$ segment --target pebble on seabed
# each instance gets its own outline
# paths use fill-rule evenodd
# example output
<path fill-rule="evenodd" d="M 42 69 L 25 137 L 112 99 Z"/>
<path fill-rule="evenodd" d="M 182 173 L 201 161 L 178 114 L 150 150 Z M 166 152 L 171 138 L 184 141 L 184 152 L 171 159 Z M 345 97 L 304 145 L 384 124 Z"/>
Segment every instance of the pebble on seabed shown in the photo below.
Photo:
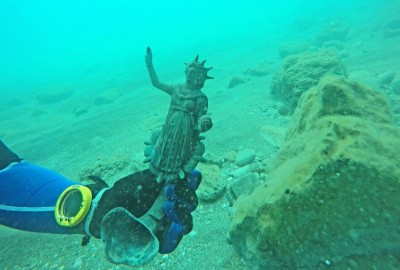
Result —
<path fill-rule="evenodd" d="M 197 236 L 197 232 L 195 231 L 191 231 L 189 234 L 189 236 L 193 237 Z"/>

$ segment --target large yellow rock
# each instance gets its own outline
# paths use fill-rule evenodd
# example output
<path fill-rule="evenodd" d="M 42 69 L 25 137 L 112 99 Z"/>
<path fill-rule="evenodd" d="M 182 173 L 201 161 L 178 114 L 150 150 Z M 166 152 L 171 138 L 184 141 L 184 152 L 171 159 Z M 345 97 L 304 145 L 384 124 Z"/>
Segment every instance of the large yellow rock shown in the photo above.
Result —
<path fill-rule="evenodd" d="M 271 269 L 313 269 L 324 264 L 363 269 L 369 268 L 374 264 L 382 269 L 389 269 L 382 257 L 383 253 L 389 256 L 400 253 L 400 228 L 399 224 L 400 208 L 400 130 L 394 126 L 389 105 L 385 97 L 380 93 L 356 82 L 337 77 L 324 77 L 317 86 L 304 93 L 296 110 L 284 144 L 272 166 L 268 181 L 256 189 L 251 195 L 239 197 L 234 206 L 234 212 L 229 231 L 230 239 L 252 266 Z M 399 263 L 399 257 L 393 256 L 389 263 Z"/>

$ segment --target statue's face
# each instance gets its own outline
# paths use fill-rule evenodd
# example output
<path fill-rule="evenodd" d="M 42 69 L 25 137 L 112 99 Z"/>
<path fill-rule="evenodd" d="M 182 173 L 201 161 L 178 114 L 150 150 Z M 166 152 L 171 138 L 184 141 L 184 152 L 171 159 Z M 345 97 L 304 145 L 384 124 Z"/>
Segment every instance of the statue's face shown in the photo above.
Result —
<path fill-rule="evenodd" d="M 206 80 L 204 72 L 198 69 L 191 69 L 186 72 L 186 82 L 191 85 L 199 87 L 203 87 L 205 80 Z"/>

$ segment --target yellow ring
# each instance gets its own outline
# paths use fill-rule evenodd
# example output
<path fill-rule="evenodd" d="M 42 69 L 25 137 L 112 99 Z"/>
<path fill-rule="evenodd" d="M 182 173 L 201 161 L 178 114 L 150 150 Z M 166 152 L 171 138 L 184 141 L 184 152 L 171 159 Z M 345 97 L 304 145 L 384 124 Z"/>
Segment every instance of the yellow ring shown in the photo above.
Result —
<path fill-rule="evenodd" d="M 73 185 L 64 190 L 58 199 L 56 204 L 55 211 L 55 218 L 58 224 L 65 227 L 72 227 L 77 225 L 84 220 L 90 208 L 92 200 L 92 194 L 89 188 L 85 186 L 79 185 Z M 64 209 L 66 200 L 71 194 L 78 191 L 82 195 L 82 200 L 79 211 L 76 215 L 71 217 L 65 215 Z"/>

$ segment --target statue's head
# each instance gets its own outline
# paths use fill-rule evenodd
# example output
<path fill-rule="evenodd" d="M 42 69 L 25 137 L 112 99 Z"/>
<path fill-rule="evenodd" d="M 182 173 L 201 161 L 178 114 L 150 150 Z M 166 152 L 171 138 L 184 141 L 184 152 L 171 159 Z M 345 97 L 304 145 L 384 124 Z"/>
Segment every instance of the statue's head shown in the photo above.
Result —
<path fill-rule="evenodd" d="M 208 77 L 207 72 L 213 68 L 211 67 L 208 68 L 204 67 L 204 62 L 205 64 L 206 60 L 204 60 L 201 62 L 198 61 L 198 54 L 195 59 L 191 62 L 189 63 L 185 63 L 187 67 L 186 67 L 185 71 L 186 77 L 186 82 L 187 84 L 196 88 L 202 88 L 204 84 L 207 79 L 212 79 L 214 78 L 209 76 Z"/>

